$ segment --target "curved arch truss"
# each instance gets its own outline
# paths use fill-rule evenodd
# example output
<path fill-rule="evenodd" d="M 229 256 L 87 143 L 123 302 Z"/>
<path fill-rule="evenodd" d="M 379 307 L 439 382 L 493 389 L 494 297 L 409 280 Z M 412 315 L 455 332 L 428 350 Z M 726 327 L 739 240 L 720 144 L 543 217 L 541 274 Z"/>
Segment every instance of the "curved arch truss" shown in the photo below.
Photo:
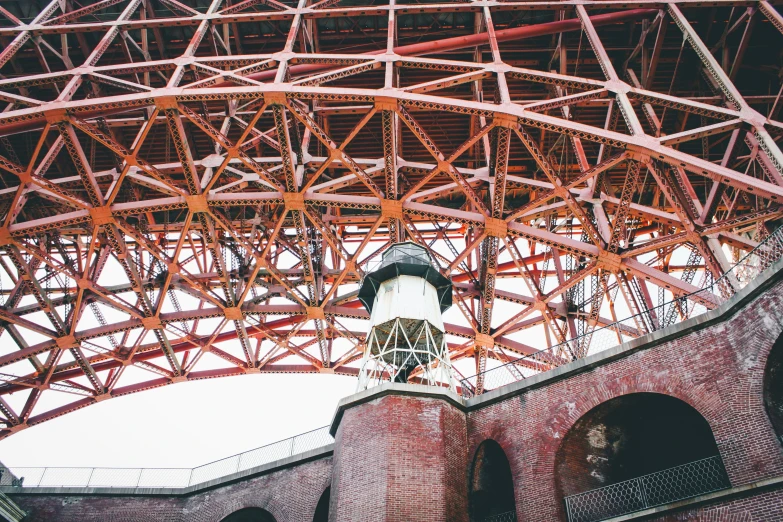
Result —
<path fill-rule="evenodd" d="M 694 291 L 723 274 L 738 256 L 756 246 L 781 216 L 783 157 L 777 143 L 781 133 L 777 54 L 766 50 L 783 42 L 781 17 L 769 3 L 714 0 L 708 9 L 693 1 L 563 2 L 367 0 L 101 0 L 33 0 L 0 7 L 0 136 L 0 379 L 0 437 L 101 400 L 182 381 L 259 372 L 323 372 L 356 375 L 365 340 L 367 314 L 356 299 L 358 283 L 389 243 L 408 239 L 427 246 L 443 273 L 454 280 L 454 307 L 445 314 L 447 339 L 456 370 L 467 376 L 491 364 L 552 347 L 549 358 L 535 359 L 539 370 L 588 354 L 591 330 L 633 313 L 650 316 L 621 332 L 631 338 L 688 316 L 683 306 L 657 318 L 650 310 L 657 304 Z"/>

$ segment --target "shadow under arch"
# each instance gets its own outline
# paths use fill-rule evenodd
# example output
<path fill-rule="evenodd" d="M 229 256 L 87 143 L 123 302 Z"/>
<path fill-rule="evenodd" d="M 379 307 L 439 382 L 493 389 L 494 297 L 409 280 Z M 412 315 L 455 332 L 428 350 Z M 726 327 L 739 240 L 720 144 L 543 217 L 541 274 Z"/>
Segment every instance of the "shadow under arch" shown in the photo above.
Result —
<path fill-rule="evenodd" d="M 328 522 L 329 515 L 329 511 L 330 495 L 331 487 L 327 486 L 318 501 L 313 518 L 313 522 Z"/>
<path fill-rule="evenodd" d="M 509 462 L 503 449 L 497 442 L 491 439 L 487 439 L 482 442 L 477 449 L 472 463 L 469 479 L 469 510 L 471 522 L 483 522 L 487 520 L 512 522 L 516 520 L 516 512 L 513 479 Z"/>
<path fill-rule="evenodd" d="M 221 520 L 221 522 L 276 522 L 274 516 L 264 509 L 255 507 L 241 508 Z"/>
<path fill-rule="evenodd" d="M 774 344 L 768 356 L 767 362 L 764 370 L 763 383 L 763 399 L 765 408 L 776 435 L 783 444 L 783 333 Z"/>
<path fill-rule="evenodd" d="M 730 486 L 710 425 L 696 409 L 680 399 L 664 394 L 643 392 L 619 396 L 598 405 L 583 415 L 566 433 L 555 455 L 555 480 L 559 505 L 565 515 L 565 498 L 587 492 L 579 502 L 572 501 L 571 520 L 596 520 L 634 511 L 667 502 Z M 643 476 L 651 477 L 649 498 L 640 492 L 640 483 L 623 482 Z M 579 516 L 573 514 L 574 505 L 583 510 Z M 676 468 L 691 463 L 694 469 Z M 598 489 L 613 485 L 618 488 Z M 682 478 L 682 473 L 692 478 Z"/>

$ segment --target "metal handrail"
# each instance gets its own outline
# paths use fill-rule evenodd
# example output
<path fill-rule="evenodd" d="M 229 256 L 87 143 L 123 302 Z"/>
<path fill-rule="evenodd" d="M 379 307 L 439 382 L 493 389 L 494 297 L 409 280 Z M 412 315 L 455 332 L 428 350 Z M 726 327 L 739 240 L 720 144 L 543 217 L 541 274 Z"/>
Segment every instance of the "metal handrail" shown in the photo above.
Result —
<path fill-rule="evenodd" d="M 334 440 L 329 433 L 329 425 L 319 428 L 221 459 L 216 460 L 193 468 L 120 468 L 98 467 L 0 467 L 0 486 L 25 487 L 81 487 L 129 488 L 183 488 L 210 481 L 331 444 Z"/>
<path fill-rule="evenodd" d="M 517 522 L 516 511 L 509 511 L 489 516 L 482 519 L 478 522 Z"/>
<path fill-rule="evenodd" d="M 700 290 L 679 297 L 642 312 L 635 314 L 559 344 L 513 360 L 501 365 L 462 379 L 460 385 L 462 396 L 468 398 L 503 385 L 512 383 L 571 362 L 577 358 L 573 354 L 573 348 L 586 338 L 592 341 L 589 345 L 591 350 L 582 357 L 626 343 L 624 336 L 629 340 L 639 335 L 631 335 L 627 332 L 639 332 L 639 325 L 649 321 L 650 317 L 664 318 L 673 306 L 684 312 L 685 318 L 691 318 L 710 310 L 703 303 L 707 301 L 719 305 L 726 301 L 743 288 L 760 273 L 783 257 L 783 225 L 761 242 L 720 277 Z M 483 375 L 483 389 L 477 390 L 476 385 Z M 670 325 L 654 325 L 661 329 Z"/>
<path fill-rule="evenodd" d="M 569 522 L 595 522 L 705 494 L 731 487 L 729 479 L 719 455 L 702 459 L 574 495 L 567 496 L 564 500 Z"/>

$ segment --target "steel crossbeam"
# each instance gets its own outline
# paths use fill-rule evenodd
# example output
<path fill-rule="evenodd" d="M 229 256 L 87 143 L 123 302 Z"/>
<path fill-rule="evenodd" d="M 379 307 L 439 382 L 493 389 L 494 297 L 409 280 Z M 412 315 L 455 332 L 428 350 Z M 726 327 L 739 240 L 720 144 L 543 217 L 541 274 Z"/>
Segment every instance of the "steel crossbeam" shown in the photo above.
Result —
<path fill-rule="evenodd" d="M 758 46 L 783 46 L 783 18 L 771 2 L 718 0 L 705 7 L 700 1 L 498 2 L 491 1 L 411 3 L 269 0 L 187 3 L 174 0 L 101 0 L 81 2 L 34 2 L 30 12 L 4 5 L 0 58 L 0 322 L 0 374 L 0 437 L 105 399 L 187 380 L 266 372 L 325 372 L 356 376 L 369 318 L 356 297 L 356 286 L 390 243 L 411 240 L 423 245 L 454 286 L 454 309 L 446 314 L 446 338 L 455 367 L 466 373 L 551 347 L 547 361 L 564 361 L 589 354 L 593 328 L 611 323 L 624 312 L 638 317 L 635 326 L 616 327 L 618 338 L 634 337 L 689 317 L 690 305 L 682 300 L 655 312 L 650 294 L 678 298 L 725 274 L 731 257 L 753 249 L 783 216 L 783 123 L 777 120 L 783 88 Z M 704 292 L 690 298 L 711 309 L 736 290 L 729 276 L 720 296 Z M 552 365 L 527 363 L 510 371 L 544 371 Z"/>

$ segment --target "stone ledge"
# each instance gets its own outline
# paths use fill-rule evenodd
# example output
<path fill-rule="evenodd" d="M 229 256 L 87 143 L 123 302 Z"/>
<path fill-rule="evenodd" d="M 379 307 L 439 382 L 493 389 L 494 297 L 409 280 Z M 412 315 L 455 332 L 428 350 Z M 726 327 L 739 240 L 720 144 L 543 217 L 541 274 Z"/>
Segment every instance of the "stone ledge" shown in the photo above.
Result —
<path fill-rule="evenodd" d="M 20 487 L 0 486 L 0 494 L 13 495 L 38 495 L 109 496 L 188 496 L 203 491 L 214 489 L 259 476 L 265 475 L 283 469 L 293 467 L 333 455 L 333 443 L 315 449 L 232 474 L 221 477 L 205 482 L 182 488 L 119 488 L 97 487 Z"/>
<path fill-rule="evenodd" d="M 735 498 L 751 494 L 760 494 L 757 490 L 772 489 L 777 489 L 783 487 L 783 476 L 781 476 L 723 490 L 659 506 L 609 519 L 606 519 L 602 522 L 622 522 L 632 520 L 642 520 L 659 515 L 664 513 L 694 508 L 707 503 L 728 501 Z"/>
<path fill-rule="evenodd" d="M 8 522 L 21 522 L 26 517 L 27 513 L 18 506 L 8 497 L 4 494 L 0 492 L 0 518 Z"/>
<path fill-rule="evenodd" d="M 351 395 L 340 400 L 337 407 L 331 423 L 329 432 L 334 438 L 343 415 L 346 410 L 388 395 L 395 395 L 439 399 L 447 402 L 464 412 L 466 411 L 464 401 L 455 393 L 447 389 L 415 384 L 389 382 Z"/>

